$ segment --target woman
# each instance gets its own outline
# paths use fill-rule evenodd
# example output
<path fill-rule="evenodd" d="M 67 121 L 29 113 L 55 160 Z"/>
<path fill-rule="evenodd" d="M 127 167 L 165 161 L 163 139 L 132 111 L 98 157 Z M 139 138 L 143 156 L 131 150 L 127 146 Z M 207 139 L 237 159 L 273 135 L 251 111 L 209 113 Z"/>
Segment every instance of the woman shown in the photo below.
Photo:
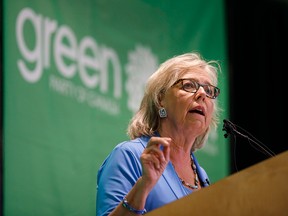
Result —
<path fill-rule="evenodd" d="M 209 185 L 208 177 L 204 169 L 198 164 L 193 152 L 202 147 L 207 139 L 209 131 L 218 125 L 216 97 L 220 94 L 220 90 L 217 86 L 218 63 L 214 61 L 205 61 L 198 53 L 186 53 L 172 58 L 163 63 L 155 73 L 148 80 L 145 93 L 138 111 L 131 120 L 128 129 L 128 134 L 131 140 L 119 143 L 105 160 L 98 172 L 97 180 L 98 186 L 96 215 L 127 215 L 144 214 Z"/>

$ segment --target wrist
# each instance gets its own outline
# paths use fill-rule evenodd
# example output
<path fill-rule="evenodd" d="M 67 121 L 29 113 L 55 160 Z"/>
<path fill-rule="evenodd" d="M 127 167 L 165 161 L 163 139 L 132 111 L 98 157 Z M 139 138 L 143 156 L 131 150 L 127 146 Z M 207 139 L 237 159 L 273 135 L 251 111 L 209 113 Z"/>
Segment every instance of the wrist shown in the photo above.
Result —
<path fill-rule="evenodd" d="M 131 212 L 135 213 L 136 214 L 140 214 L 142 215 L 146 213 L 147 212 L 145 208 L 141 210 L 136 209 L 130 205 L 126 198 L 127 197 L 124 197 L 122 202 L 122 206 L 127 209 Z"/>

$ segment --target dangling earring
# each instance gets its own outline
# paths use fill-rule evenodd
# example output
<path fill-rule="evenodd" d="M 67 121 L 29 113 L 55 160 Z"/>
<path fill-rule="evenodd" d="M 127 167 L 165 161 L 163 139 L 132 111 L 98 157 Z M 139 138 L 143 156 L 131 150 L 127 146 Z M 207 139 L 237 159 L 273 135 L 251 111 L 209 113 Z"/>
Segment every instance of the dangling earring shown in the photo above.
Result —
<path fill-rule="evenodd" d="M 167 113 L 165 108 L 163 107 L 161 108 L 160 108 L 158 112 L 159 112 L 159 114 L 160 118 L 164 118 L 167 117 Z"/>

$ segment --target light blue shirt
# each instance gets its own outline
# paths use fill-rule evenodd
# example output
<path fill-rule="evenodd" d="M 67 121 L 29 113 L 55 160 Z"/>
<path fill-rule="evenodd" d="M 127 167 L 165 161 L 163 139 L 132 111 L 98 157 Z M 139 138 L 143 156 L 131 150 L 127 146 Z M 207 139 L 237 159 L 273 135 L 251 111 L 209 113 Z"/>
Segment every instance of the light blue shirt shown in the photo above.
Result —
<path fill-rule="evenodd" d="M 142 175 L 142 169 L 140 161 L 140 157 L 149 140 L 152 137 L 143 136 L 134 140 L 122 142 L 115 147 L 105 160 L 98 171 L 97 180 L 97 189 L 96 212 L 96 216 L 101 216 L 108 215 L 120 203 L 136 182 Z M 193 192 L 193 191 L 182 185 L 173 167 L 170 161 L 157 183 L 149 194 L 146 201 L 145 208 L 148 212 L 176 200 Z M 197 173 L 202 187 L 205 187 L 209 185 L 209 179 L 204 169 L 200 167 L 194 155 L 192 153 L 191 155 L 197 168 Z"/>

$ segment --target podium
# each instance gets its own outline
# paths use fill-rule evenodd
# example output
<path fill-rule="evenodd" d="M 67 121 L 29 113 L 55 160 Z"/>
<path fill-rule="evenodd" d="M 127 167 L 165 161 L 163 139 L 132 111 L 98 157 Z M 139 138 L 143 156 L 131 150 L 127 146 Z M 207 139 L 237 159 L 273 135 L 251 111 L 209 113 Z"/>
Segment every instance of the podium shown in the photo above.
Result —
<path fill-rule="evenodd" d="M 189 215 L 193 216 L 197 215 L 206 216 L 214 215 L 213 216 L 264 216 L 288 216 L 288 150 L 271 158 L 265 160 L 252 166 L 231 175 L 209 186 L 180 199 L 152 211 L 146 214 L 148 216 L 185 216 Z"/>

